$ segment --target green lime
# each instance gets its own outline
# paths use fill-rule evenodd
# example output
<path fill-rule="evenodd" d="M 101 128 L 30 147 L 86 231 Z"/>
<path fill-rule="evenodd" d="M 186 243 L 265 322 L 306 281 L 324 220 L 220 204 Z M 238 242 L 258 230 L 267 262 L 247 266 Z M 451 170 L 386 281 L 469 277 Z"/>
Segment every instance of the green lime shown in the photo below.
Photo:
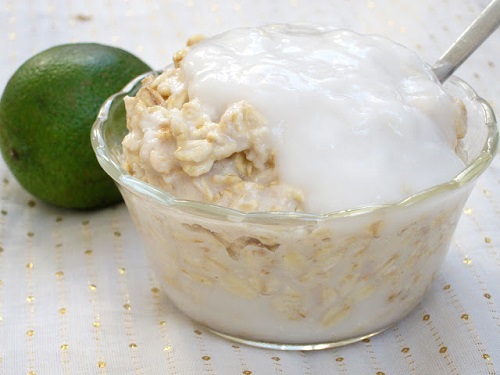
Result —
<path fill-rule="evenodd" d="M 8 81 L 0 101 L 0 147 L 4 160 L 17 180 L 28 192 L 42 200 L 60 207 L 82 209 L 92 209 L 106 206 L 121 201 L 121 196 L 112 179 L 102 170 L 97 161 L 90 142 L 90 131 L 101 105 L 109 96 L 123 88 L 133 78 L 152 69 L 131 53 L 118 48 L 92 43 L 76 43 L 55 46 L 33 56 L 20 67 Z"/>

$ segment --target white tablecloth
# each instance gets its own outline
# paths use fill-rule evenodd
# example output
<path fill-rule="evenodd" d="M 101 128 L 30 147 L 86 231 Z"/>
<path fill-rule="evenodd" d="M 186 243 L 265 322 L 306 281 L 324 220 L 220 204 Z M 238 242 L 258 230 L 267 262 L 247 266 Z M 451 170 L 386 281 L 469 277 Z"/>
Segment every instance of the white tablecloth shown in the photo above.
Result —
<path fill-rule="evenodd" d="M 123 204 L 94 212 L 74 212 L 51 207 L 31 196 L 21 188 L 2 161 L 0 165 L 0 374 L 28 375 L 81 374 L 288 374 L 367 374 L 372 375 L 415 374 L 500 374 L 500 161 L 498 157 L 479 181 L 466 207 L 445 263 L 426 299 L 413 313 L 393 328 L 371 339 L 341 348 L 315 352 L 281 352 L 238 345 L 215 336 L 190 321 L 177 311 L 159 290 L 159 286 L 144 257 L 142 243 Z M 189 36 L 198 33 L 209 35 L 234 27 L 279 22 L 315 22 L 386 35 L 417 51 L 426 61 L 433 62 L 487 4 L 487 0 L 359 0 L 275 0 L 121 0 L 0 0 L 0 85 L 2 89 L 16 69 L 33 54 L 56 44 L 91 41 L 118 46 L 135 53 L 155 68 L 163 68 Z M 500 104 L 500 32 L 496 32 L 457 72 L 497 109 Z"/>

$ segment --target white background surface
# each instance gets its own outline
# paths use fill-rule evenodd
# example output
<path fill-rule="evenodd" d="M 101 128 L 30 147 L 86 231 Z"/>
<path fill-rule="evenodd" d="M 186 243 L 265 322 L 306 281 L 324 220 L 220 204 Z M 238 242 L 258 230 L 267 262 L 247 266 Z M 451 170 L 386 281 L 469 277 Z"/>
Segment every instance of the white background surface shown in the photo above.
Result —
<path fill-rule="evenodd" d="M 498 374 L 500 368 L 500 159 L 496 160 L 479 181 L 466 207 L 446 261 L 426 300 L 409 316 L 395 327 L 372 339 L 345 347 L 313 353 L 272 351 L 237 345 L 214 336 L 181 315 L 157 289 L 158 285 L 143 255 L 141 242 L 123 205 L 94 212 L 77 212 L 61 210 L 48 206 L 27 194 L 17 183 L 2 161 L 0 167 L 0 374 L 304 374 L 465 374 Z M 33 54 L 57 44 L 90 41 L 118 46 L 137 54 L 154 68 L 163 68 L 189 36 L 198 33 L 209 35 L 235 27 L 278 22 L 312 22 L 350 28 L 357 31 L 383 34 L 415 50 L 426 61 L 433 62 L 489 2 L 485 0 L 392 1 L 388 0 L 331 1 L 295 0 L 266 1 L 180 0 L 161 1 L 131 0 L 65 0 L 0 0 L 0 90 L 18 67 Z M 457 72 L 497 109 L 500 104 L 500 32 L 496 32 Z"/>

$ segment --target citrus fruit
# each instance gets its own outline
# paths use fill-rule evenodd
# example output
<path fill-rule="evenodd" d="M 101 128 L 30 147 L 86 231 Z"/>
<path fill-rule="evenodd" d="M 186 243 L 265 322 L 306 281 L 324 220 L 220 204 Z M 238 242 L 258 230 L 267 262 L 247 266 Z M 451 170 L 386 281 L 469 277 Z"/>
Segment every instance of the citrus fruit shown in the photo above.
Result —
<path fill-rule="evenodd" d="M 103 207 L 120 201 L 121 197 L 113 181 L 99 166 L 90 142 L 91 127 L 103 102 L 112 94 L 122 89 L 133 78 L 152 69 L 133 54 L 119 48 L 93 43 L 75 43 L 55 46 L 33 56 L 20 66 L 7 83 L 0 101 L 0 147 L 4 160 L 19 183 L 32 195 L 46 202 L 65 208 L 88 209 Z"/>

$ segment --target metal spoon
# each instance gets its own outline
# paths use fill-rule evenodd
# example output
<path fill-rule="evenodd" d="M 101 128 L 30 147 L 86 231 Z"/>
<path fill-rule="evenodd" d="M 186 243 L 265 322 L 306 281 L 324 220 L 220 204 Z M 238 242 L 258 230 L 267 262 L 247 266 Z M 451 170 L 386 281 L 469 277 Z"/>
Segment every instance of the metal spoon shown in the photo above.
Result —
<path fill-rule="evenodd" d="M 444 82 L 497 28 L 500 24 L 500 0 L 493 0 L 458 38 L 450 47 L 436 62 L 432 68 L 440 82 Z"/>

